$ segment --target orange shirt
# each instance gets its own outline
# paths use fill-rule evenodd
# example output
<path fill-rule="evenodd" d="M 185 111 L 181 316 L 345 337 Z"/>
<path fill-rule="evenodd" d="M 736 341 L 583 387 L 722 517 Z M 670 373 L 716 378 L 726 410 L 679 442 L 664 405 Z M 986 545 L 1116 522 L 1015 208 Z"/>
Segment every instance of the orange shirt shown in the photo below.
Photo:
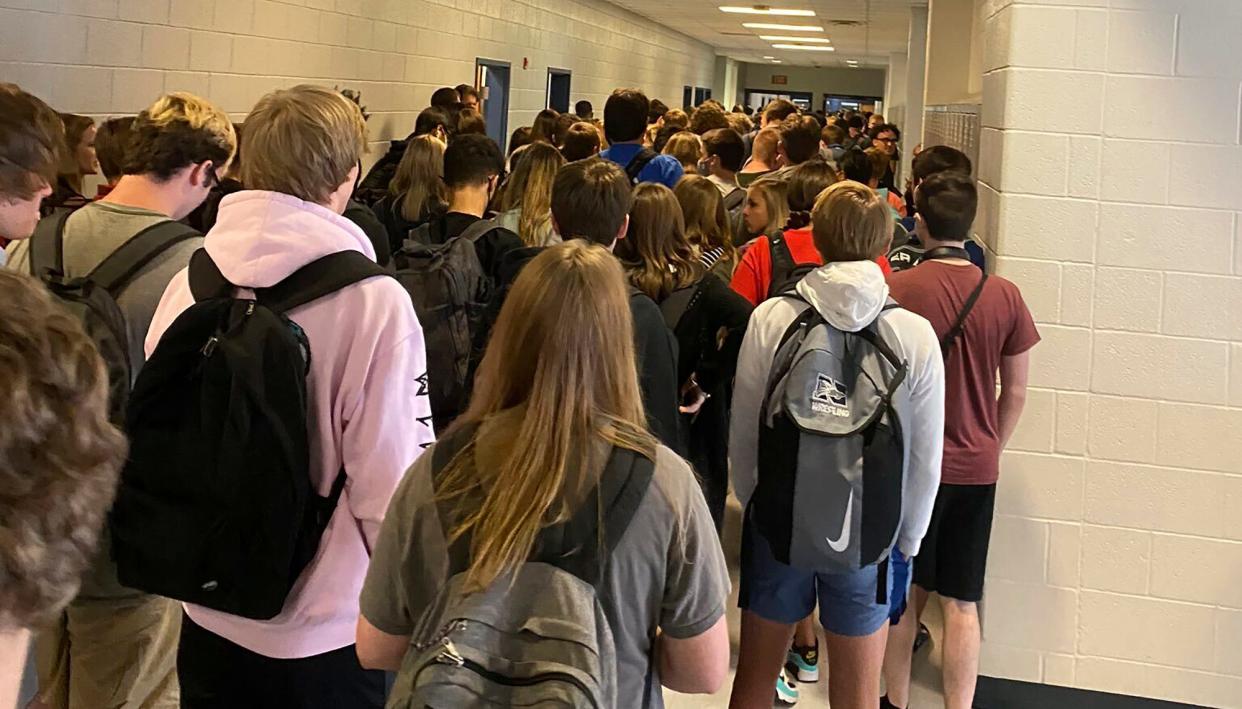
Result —
<path fill-rule="evenodd" d="M 747 250 L 733 276 L 731 288 L 756 306 L 767 298 L 772 276 L 772 263 L 770 243 L 766 235 L 755 240 Z M 823 265 L 823 259 L 814 245 L 810 228 L 794 230 L 784 230 L 784 237 L 792 255 L 795 264 L 808 264 Z M 886 257 L 882 256 L 875 260 L 887 277 L 891 270 Z"/>

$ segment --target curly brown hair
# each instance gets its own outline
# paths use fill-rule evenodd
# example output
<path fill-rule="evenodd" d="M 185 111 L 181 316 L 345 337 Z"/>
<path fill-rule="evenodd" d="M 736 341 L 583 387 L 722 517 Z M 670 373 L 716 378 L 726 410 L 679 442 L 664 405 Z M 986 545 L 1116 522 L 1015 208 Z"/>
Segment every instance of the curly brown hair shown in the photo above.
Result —
<path fill-rule="evenodd" d="M 30 277 L 0 269 L 0 406 L 0 549 L 0 627 L 31 627 L 60 611 L 77 593 L 81 574 L 94 553 L 106 512 L 115 496 L 118 474 L 128 448 L 123 435 L 109 423 L 107 374 L 100 356 L 78 321 L 52 301 L 45 289 Z"/>

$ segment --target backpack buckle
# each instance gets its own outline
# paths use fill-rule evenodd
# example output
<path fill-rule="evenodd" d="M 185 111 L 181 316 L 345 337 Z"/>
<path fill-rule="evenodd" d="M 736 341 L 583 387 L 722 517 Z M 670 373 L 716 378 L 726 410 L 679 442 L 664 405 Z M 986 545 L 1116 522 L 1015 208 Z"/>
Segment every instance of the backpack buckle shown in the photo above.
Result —
<path fill-rule="evenodd" d="M 210 358 L 213 354 L 218 344 L 219 340 L 218 336 L 212 336 L 202 348 L 201 353 L 204 357 Z"/>

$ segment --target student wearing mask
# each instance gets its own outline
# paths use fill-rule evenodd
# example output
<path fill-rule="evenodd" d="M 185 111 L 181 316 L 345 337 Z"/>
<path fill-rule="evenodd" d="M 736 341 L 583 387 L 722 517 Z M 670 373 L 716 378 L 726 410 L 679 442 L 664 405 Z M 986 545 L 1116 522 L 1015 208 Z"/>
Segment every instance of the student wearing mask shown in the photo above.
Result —
<path fill-rule="evenodd" d="M 868 709 L 879 705 L 879 684 L 890 602 L 899 596 L 887 560 L 891 548 L 874 547 L 847 562 L 829 555 L 851 548 L 845 533 L 829 531 L 826 546 L 818 528 L 792 524 L 790 510 L 824 509 L 824 518 L 851 524 L 852 509 L 867 505 L 885 519 L 864 516 L 853 546 L 866 545 L 869 535 L 895 533 L 895 548 L 907 555 L 917 554 L 932 513 L 932 493 L 938 484 L 944 420 L 944 372 L 936 336 L 927 320 L 891 304 L 885 278 L 874 259 L 883 256 L 891 233 L 887 208 L 866 185 L 846 181 L 827 188 L 817 199 L 812 213 L 813 239 L 824 264 L 798 283 L 793 293 L 767 301 L 755 310 L 739 356 L 729 450 L 734 488 L 748 514 L 743 548 L 740 604 L 744 610 L 737 672 L 730 704 L 731 709 L 767 709 L 796 624 L 818 607 L 827 642 L 830 702 L 835 708 Z M 890 442 L 884 466 L 835 446 L 853 406 L 868 406 L 867 385 L 889 392 L 884 414 L 904 435 Z M 900 479 L 900 489 L 887 488 L 882 508 L 878 496 L 847 505 L 828 483 L 844 473 L 827 465 L 860 465 L 863 478 Z M 842 347 L 859 353 L 876 373 L 839 382 L 829 360 L 820 358 L 808 369 L 787 363 L 803 361 L 802 348 L 824 342 L 834 354 Z M 826 481 L 823 488 L 800 487 L 799 498 L 792 497 L 790 476 L 801 483 L 809 476 Z M 829 446 L 822 459 L 801 457 L 808 447 Z M 804 417 L 796 406 L 810 398 Z M 777 451 L 797 450 L 799 455 L 782 457 Z M 873 415 L 857 409 L 856 414 L 874 422 Z M 794 321 L 807 323 L 805 328 L 791 329 Z M 858 427 L 847 435 L 865 435 Z"/>
<path fill-rule="evenodd" d="M 160 229 L 155 255 L 137 266 L 133 275 L 110 289 L 123 317 L 131 384 L 145 364 L 144 341 L 163 291 L 203 242 L 195 230 L 178 223 L 203 202 L 236 151 L 236 135 L 227 114 L 204 99 L 183 92 L 164 95 L 135 118 L 120 180 L 109 194 L 61 219 L 46 219 L 32 238 L 9 247 L 9 267 L 31 273 L 42 273 L 44 256 L 59 239 L 65 278 L 86 277 L 140 234 Z M 173 601 L 121 585 L 106 541 L 83 581 L 79 595 L 55 623 L 40 633 L 36 643 L 40 680 L 39 700 L 52 707 L 88 707 L 131 703 L 138 706 L 177 707 L 178 691 L 175 657 L 181 613 Z"/>
<path fill-rule="evenodd" d="M 388 188 L 388 194 L 373 207 L 374 213 L 387 232 L 390 252 L 394 254 L 400 250 L 411 231 L 444 213 L 447 209 L 448 191 L 443 180 L 445 143 L 434 135 L 429 134 L 411 138 L 407 144 L 406 151 Z"/>
<path fill-rule="evenodd" d="M 977 191 L 970 175 L 948 170 L 928 177 L 917 187 L 917 234 L 928 251 L 919 265 L 889 278 L 894 298 L 930 321 L 940 342 L 946 377 L 943 472 L 926 538 L 918 556 L 913 559 L 914 608 L 900 615 L 900 621 L 890 632 L 890 648 L 885 659 L 886 696 L 881 707 L 903 709 L 908 706 L 911 652 L 919 626 L 918 620 L 931 592 L 939 593 L 944 620 L 943 671 L 946 709 L 970 709 L 974 697 L 981 641 L 978 604 L 982 599 L 1000 458 L 1018 424 L 1025 403 L 1030 351 L 1041 339 L 1017 286 L 1000 277 L 983 274 L 972 264 L 964 247 L 977 211 Z"/>
<path fill-rule="evenodd" d="M 611 94 L 604 108 L 604 128 L 609 147 L 599 153 L 602 158 L 621 166 L 632 184 L 643 182 L 658 182 L 672 189 L 685 172 L 681 162 L 671 156 L 659 154 L 659 150 L 644 148 L 643 139 L 647 124 L 646 117 L 651 104 L 643 93 L 635 89 L 618 89 Z"/>
<path fill-rule="evenodd" d="M 730 235 L 735 239 L 743 232 L 742 217 L 746 192 L 738 183 L 737 172 L 741 169 L 744 153 L 744 145 L 741 135 L 729 128 L 710 131 L 703 136 L 704 156 L 698 167 L 699 174 L 709 179 L 719 190 L 730 221 Z"/>
<path fill-rule="evenodd" d="M 291 319 L 305 335 L 309 350 L 307 431 L 311 449 L 310 474 L 316 495 L 327 496 L 342 469 L 347 479 L 313 558 L 302 572 L 278 615 L 270 620 L 257 620 L 185 603 L 177 661 L 184 709 L 250 706 L 315 707 L 382 707 L 385 689 L 383 674 L 362 669 L 353 646 L 358 615 L 357 596 L 390 498 L 404 470 L 433 439 L 428 398 L 419 381 L 427 372 L 422 331 L 406 291 L 390 277 L 366 278 L 291 311 Z M 242 293 L 276 285 L 320 257 L 350 251 L 375 259 L 371 242 L 355 224 L 341 216 L 352 192 L 366 140 L 365 124 L 357 106 L 329 88 L 304 85 L 264 95 L 247 117 L 242 180 L 248 189 L 225 200 L 204 249 L 224 281 Z M 170 326 L 195 302 L 188 270 L 177 274 L 163 296 L 146 341 L 147 353 L 153 352 Z"/>
<path fill-rule="evenodd" d="M 662 185 L 644 184 L 635 189 L 628 237 L 618 243 L 617 253 L 627 271 L 631 284 L 658 303 L 679 344 L 678 375 L 682 405 L 682 428 L 690 460 L 702 477 L 703 491 L 718 530 L 722 529 L 728 488 L 727 446 L 728 406 L 737 354 L 752 306 L 728 288 L 725 282 L 708 271 L 683 227 L 682 208 L 674 194 Z"/>
<path fill-rule="evenodd" d="M 553 182 L 560 167 L 565 164 L 565 159 L 556 148 L 545 143 L 536 143 L 524 150 L 517 160 L 513 170 L 500 195 L 496 222 L 507 229 L 518 234 L 527 247 L 549 246 L 560 241 L 552 226 L 550 206 Z"/>
<path fill-rule="evenodd" d="M 698 486 L 688 466 L 647 432 L 635 369 L 634 334 L 621 266 L 605 248 L 580 239 L 546 249 L 526 266 L 507 299 L 481 368 L 472 404 L 447 436 L 413 465 L 394 498 L 361 599 L 358 647 L 363 663 L 374 668 L 398 669 L 412 642 L 432 637 L 413 637 L 424 609 L 438 603 L 460 603 L 466 593 L 495 594 L 490 613 L 537 607 L 535 598 L 566 582 L 568 564 L 582 554 L 606 554 L 604 571 L 595 560 L 583 574 L 593 586 L 613 643 L 601 657 L 615 683 L 615 706 L 657 709 L 663 706 L 660 685 L 685 693 L 714 693 L 727 674 L 729 651 L 724 609 L 729 587 L 727 569 Z M 635 485 L 640 492 L 626 500 L 627 531 L 610 542 L 607 518 L 600 536 L 599 505 L 608 505 L 609 491 Z M 465 533 L 471 541 L 462 553 L 450 555 L 448 541 Z M 414 681 L 412 664 L 396 680 L 399 694 Z M 584 539 L 572 535 L 578 519 L 590 519 Z M 567 526 L 549 530 L 549 520 L 570 520 Z"/>

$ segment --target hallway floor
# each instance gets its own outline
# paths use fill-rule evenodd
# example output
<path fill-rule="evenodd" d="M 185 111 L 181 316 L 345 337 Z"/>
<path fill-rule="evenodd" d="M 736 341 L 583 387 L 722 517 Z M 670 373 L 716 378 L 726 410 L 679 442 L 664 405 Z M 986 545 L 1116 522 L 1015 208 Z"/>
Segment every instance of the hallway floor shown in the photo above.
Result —
<path fill-rule="evenodd" d="M 938 605 L 934 599 L 928 605 L 924 620 L 932 632 L 933 640 L 921 649 L 914 662 L 910 709 L 935 709 L 942 706 L 941 657 L 936 638 L 940 637 L 941 621 Z M 731 496 L 725 528 L 724 543 L 731 574 L 733 589 L 727 610 L 731 641 L 731 667 L 736 668 L 740 622 L 740 611 L 737 607 L 741 514 L 740 506 Z M 682 695 L 665 689 L 665 704 L 667 709 L 723 709 L 727 707 L 731 689 L 733 674 L 732 668 L 729 677 L 721 691 L 714 695 Z M 816 684 L 799 684 L 800 700 L 796 706 L 800 709 L 823 709 L 828 706 L 828 675 L 826 658 L 821 658 L 820 679 Z M 774 703 L 774 707 L 786 706 Z"/>

